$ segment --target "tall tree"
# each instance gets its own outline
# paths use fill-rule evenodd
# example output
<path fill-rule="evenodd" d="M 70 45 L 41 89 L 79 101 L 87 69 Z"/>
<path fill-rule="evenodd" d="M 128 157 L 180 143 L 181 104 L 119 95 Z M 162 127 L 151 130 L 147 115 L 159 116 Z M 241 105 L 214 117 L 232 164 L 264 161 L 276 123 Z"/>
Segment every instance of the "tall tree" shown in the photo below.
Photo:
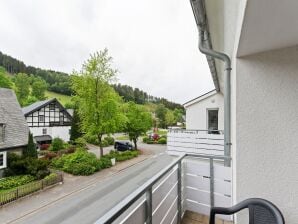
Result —
<path fill-rule="evenodd" d="M 166 107 L 162 104 L 159 104 L 156 109 L 155 113 L 157 118 L 158 118 L 159 127 L 164 128 L 166 128 L 166 115 L 167 111 Z"/>
<path fill-rule="evenodd" d="M 112 68 L 111 64 L 112 58 L 108 56 L 108 49 L 93 54 L 83 65 L 82 71 L 78 73 L 74 72 L 72 79 L 72 87 L 74 94 L 74 98 L 78 105 L 78 111 L 80 118 L 82 131 L 88 135 L 96 135 L 100 145 L 100 155 L 103 156 L 102 138 L 104 134 L 108 134 L 116 132 L 124 125 L 125 117 L 120 108 L 121 97 L 120 97 L 109 84 L 115 79 L 116 73 L 117 71 Z"/>
<path fill-rule="evenodd" d="M 16 88 L 16 94 L 20 104 L 23 105 L 24 105 L 29 95 L 30 91 L 30 79 L 28 75 L 24 73 L 19 73 L 15 76 L 14 80 Z"/>
<path fill-rule="evenodd" d="M 47 84 L 46 83 L 43 79 L 39 78 L 35 78 L 34 77 L 33 82 L 31 87 L 32 89 L 31 95 L 35 97 L 39 100 L 44 100 L 45 98 L 45 92 L 47 88 Z"/>
<path fill-rule="evenodd" d="M 139 136 L 146 133 L 152 126 L 152 118 L 151 113 L 145 110 L 143 106 L 137 105 L 133 102 L 129 102 L 128 105 L 126 113 L 127 121 L 125 131 L 129 136 L 130 140 L 134 141 L 135 149 L 137 149 L 137 143 Z"/>
<path fill-rule="evenodd" d="M 24 157 L 30 157 L 37 158 L 37 153 L 36 146 L 33 140 L 33 136 L 30 132 L 29 134 L 28 139 L 28 144 L 26 148 L 24 149 L 23 154 Z"/>
<path fill-rule="evenodd" d="M 72 118 L 70 133 L 70 140 L 74 141 L 78 138 L 82 136 L 82 132 L 80 130 L 80 120 L 78 112 L 78 108 L 76 107 L 75 106 Z"/>
<path fill-rule="evenodd" d="M 0 87 L 3 88 L 7 88 L 11 89 L 13 86 L 13 84 L 9 77 L 7 76 L 5 68 L 4 68 L 0 66 Z"/>

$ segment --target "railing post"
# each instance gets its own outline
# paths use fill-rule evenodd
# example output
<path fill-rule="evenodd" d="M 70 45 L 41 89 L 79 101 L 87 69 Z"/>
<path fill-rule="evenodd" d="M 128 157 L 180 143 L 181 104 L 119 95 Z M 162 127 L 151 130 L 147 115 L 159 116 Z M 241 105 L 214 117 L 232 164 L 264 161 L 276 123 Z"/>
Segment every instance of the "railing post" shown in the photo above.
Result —
<path fill-rule="evenodd" d="M 182 211 L 182 174 L 181 159 L 178 164 L 178 170 L 177 168 L 178 174 L 178 196 L 177 200 L 178 206 L 177 204 L 178 212 L 177 223 L 179 224 L 181 223 Z"/>
<path fill-rule="evenodd" d="M 146 224 L 152 224 L 152 187 L 150 187 L 146 192 Z"/>
<path fill-rule="evenodd" d="M 210 204 L 211 208 L 214 207 L 214 163 L 213 158 L 211 158 L 209 159 L 210 163 Z"/>

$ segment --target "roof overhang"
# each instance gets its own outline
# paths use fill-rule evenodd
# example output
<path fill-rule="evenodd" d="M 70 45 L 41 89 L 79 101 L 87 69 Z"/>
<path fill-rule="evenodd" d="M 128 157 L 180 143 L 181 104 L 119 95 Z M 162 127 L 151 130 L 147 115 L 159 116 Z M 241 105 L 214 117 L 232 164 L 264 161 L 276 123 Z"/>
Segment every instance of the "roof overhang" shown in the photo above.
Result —
<path fill-rule="evenodd" d="M 246 2 L 245 11 L 242 24 L 237 55 L 239 57 L 250 55 L 267 51 L 279 49 L 294 46 L 298 44 L 298 15 L 297 11 L 298 7 L 298 0 L 282 0 L 284 1 L 276 0 L 250 0 Z"/>
<path fill-rule="evenodd" d="M 213 90 L 211 91 L 206 93 L 198 97 L 187 102 L 182 105 L 186 108 L 194 104 L 198 103 L 203 100 L 215 95 L 219 93 L 215 90 Z"/>

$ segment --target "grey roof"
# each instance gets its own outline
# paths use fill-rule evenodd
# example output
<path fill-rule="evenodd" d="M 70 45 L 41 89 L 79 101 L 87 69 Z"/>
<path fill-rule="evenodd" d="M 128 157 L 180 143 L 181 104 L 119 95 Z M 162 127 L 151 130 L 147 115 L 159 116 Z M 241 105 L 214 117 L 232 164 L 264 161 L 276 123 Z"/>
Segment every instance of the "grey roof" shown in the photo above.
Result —
<path fill-rule="evenodd" d="M 4 142 L 0 144 L 0 150 L 4 149 L 15 148 L 15 147 L 27 145 L 28 141 L 28 137 L 29 129 L 21 108 L 18 102 L 15 94 L 13 90 L 4 88 L 0 88 L 0 123 L 5 124 L 5 135 Z"/>
<path fill-rule="evenodd" d="M 34 111 L 47 104 L 56 99 L 54 97 L 53 99 L 49 99 L 41 101 L 36 102 L 30 105 L 23 108 L 22 109 L 24 115 L 26 115 L 31 112 Z"/>
<path fill-rule="evenodd" d="M 33 138 L 37 141 L 35 142 L 47 141 L 51 141 L 52 139 L 53 138 L 49 135 L 44 135 L 40 136 L 36 136 Z"/>

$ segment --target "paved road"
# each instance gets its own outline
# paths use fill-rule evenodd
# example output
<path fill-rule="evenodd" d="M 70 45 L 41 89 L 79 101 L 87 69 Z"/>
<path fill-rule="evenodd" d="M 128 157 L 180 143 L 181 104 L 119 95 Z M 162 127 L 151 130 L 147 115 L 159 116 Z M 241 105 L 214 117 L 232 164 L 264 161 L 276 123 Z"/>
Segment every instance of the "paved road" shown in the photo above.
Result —
<path fill-rule="evenodd" d="M 42 208 L 33 213 L 12 221 L 8 223 L 13 223 L 48 224 L 54 224 L 58 223 L 65 224 L 77 224 L 93 223 L 101 216 L 120 201 L 127 195 L 132 192 L 147 180 L 175 159 L 167 154 L 162 153 L 124 170 L 113 176 L 108 178 L 103 181 L 99 181 L 75 193 Z"/>

